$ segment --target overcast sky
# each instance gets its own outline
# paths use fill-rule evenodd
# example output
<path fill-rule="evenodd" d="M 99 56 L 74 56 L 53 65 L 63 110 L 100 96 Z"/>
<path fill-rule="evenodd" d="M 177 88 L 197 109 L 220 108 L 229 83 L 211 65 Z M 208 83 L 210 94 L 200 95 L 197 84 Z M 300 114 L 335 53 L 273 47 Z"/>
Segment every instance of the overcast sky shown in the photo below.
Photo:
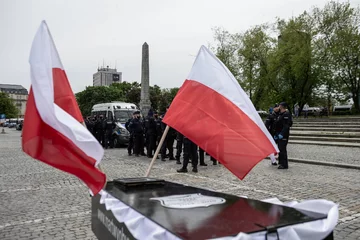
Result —
<path fill-rule="evenodd" d="M 194 58 L 201 45 L 207 45 L 213 41 L 212 27 L 220 26 L 232 32 L 242 32 L 254 25 L 274 21 L 276 17 L 287 18 L 294 16 L 316 5 L 322 7 L 327 1 L 321 0 L 172 0 L 64 0 L 0 0 L 0 83 L 20 84 L 29 89 L 30 84 L 28 59 L 32 41 L 41 20 L 46 20 L 48 24 L 74 92 L 82 91 L 86 86 L 92 85 L 92 75 L 103 62 L 111 67 L 117 66 L 118 71 L 123 72 L 123 81 L 140 81 L 141 71 L 141 46 L 145 41 L 149 44 L 150 52 L 150 85 L 156 84 L 162 87 L 179 87 L 187 76 L 191 68 Z M 352 5 L 356 6 L 360 4 L 360 0 L 351 0 Z"/>

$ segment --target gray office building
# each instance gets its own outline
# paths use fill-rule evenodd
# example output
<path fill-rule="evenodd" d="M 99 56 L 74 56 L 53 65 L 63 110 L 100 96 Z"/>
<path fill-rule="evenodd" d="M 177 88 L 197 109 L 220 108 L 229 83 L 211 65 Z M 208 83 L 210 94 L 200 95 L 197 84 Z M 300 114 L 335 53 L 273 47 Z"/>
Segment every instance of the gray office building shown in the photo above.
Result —
<path fill-rule="evenodd" d="M 122 72 L 117 72 L 117 69 L 111 69 L 108 65 L 105 69 L 105 67 L 98 68 L 98 71 L 94 74 L 93 75 L 93 86 L 109 86 L 113 83 L 121 83 L 122 81 Z"/>

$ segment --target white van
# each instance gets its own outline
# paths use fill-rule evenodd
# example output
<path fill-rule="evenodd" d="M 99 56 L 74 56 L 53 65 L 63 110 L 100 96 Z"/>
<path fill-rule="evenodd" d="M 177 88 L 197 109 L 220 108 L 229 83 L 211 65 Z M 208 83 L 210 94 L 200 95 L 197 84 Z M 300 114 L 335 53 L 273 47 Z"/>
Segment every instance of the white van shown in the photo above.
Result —
<path fill-rule="evenodd" d="M 133 112 L 138 111 L 136 104 L 121 102 L 112 102 L 110 103 L 105 103 L 97 104 L 92 107 L 91 116 L 98 116 L 102 115 L 107 118 L 115 121 L 117 126 L 114 131 L 113 136 L 114 146 L 117 147 L 124 144 L 128 144 L 130 135 L 128 131 L 126 130 L 125 125 L 128 119 L 132 117 Z"/>
<path fill-rule="evenodd" d="M 112 103 L 107 103 L 97 104 L 93 106 L 91 113 L 92 116 L 97 115 L 97 116 L 102 115 L 107 118 L 115 120 L 116 122 L 120 122 L 123 126 L 125 124 L 128 119 L 133 117 L 132 116 L 133 112 L 138 111 L 140 111 L 139 110 L 135 104 L 122 102 L 110 102 Z"/>

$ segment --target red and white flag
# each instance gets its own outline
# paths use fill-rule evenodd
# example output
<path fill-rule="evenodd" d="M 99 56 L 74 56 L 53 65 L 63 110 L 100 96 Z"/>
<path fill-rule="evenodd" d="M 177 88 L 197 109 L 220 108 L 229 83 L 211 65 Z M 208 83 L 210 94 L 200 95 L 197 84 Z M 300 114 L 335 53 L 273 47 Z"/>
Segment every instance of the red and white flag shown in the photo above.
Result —
<path fill-rule="evenodd" d="M 81 123 L 84 121 L 71 88 L 48 27 L 44 20 L 40 26 L 37 32 L 32 45 L 29 62 L 31 67 L 31 88 L 27 103 L 22 136 L 22 147 L 24 152 L 34 158 L 66 172 L 73 174 L 79 178 L 89 187 L 93 194 L 97 194 L 103 187 L 106 181 L 106 175 L 94 167 L 101 162 L 104 152 L 103 148 L 93 136 Z"/>
<path fill-rule="evenodd" d="M 251 101 L 232 74 L 222 62 L 213 54 L 206 47 L 202 46 L 197 56 L 190 73 L 172 103 L 163 120 L 167 124 L 186 136 L 201 148 L 219 161 L 235 175 L 242 180 L 252 168 L 260 161 L 272 153 L 277 153 L 278 149 L 273 139 L 269 133 Z"/>

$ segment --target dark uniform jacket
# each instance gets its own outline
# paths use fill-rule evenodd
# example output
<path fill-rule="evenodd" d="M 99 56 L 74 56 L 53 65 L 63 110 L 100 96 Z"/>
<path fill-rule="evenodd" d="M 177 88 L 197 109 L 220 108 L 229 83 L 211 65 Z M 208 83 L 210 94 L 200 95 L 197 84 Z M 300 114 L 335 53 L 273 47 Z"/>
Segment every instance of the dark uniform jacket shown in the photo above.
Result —
<path fill-rule="evenodd" d="M 292 126 L 292 117 L 289 111 L 286 111 L 282 113 L 279 113 L 279 115 L 275 123 L 275 130 L 277 135 L 280 134 L 282 135 L 284 139 L 288 139 L 290 131 L 290 127 Z"/>
<path fill-rule="evenodd" d="M 265 121 L 265 125 L 267 129 L 273 137 L 275 134 L 275 124 L 277 119 L 279 115 L 279 113 L 274 112 L 270 114 L 269 114 L 266 120 Z"/>
<path fill-rule="evenodd" d="M 108 132 L 112 132 L 113 130 L 116 126 L 115 122 L 114 121 L 110 119 L 106 119 L 105 123 L 106 131 Z"/>
<path fill-rule="evenodd" d="M 149 116 L 145 118 L 145 133 L 148 135 L 155 135 L 157 132 L 157 123 L 155 121 L 154 117 L 151 117 Z"/>
<path fill-rule="evenodd" d="M 129 129 L 131 134 L 135 135 L 139 135 L 144 133 L 143 128 L 143 124 L 141 120 L 140 122 L 140 119 L 135 118 L 133 119 L 132 119 L 129 125 Z"/>

